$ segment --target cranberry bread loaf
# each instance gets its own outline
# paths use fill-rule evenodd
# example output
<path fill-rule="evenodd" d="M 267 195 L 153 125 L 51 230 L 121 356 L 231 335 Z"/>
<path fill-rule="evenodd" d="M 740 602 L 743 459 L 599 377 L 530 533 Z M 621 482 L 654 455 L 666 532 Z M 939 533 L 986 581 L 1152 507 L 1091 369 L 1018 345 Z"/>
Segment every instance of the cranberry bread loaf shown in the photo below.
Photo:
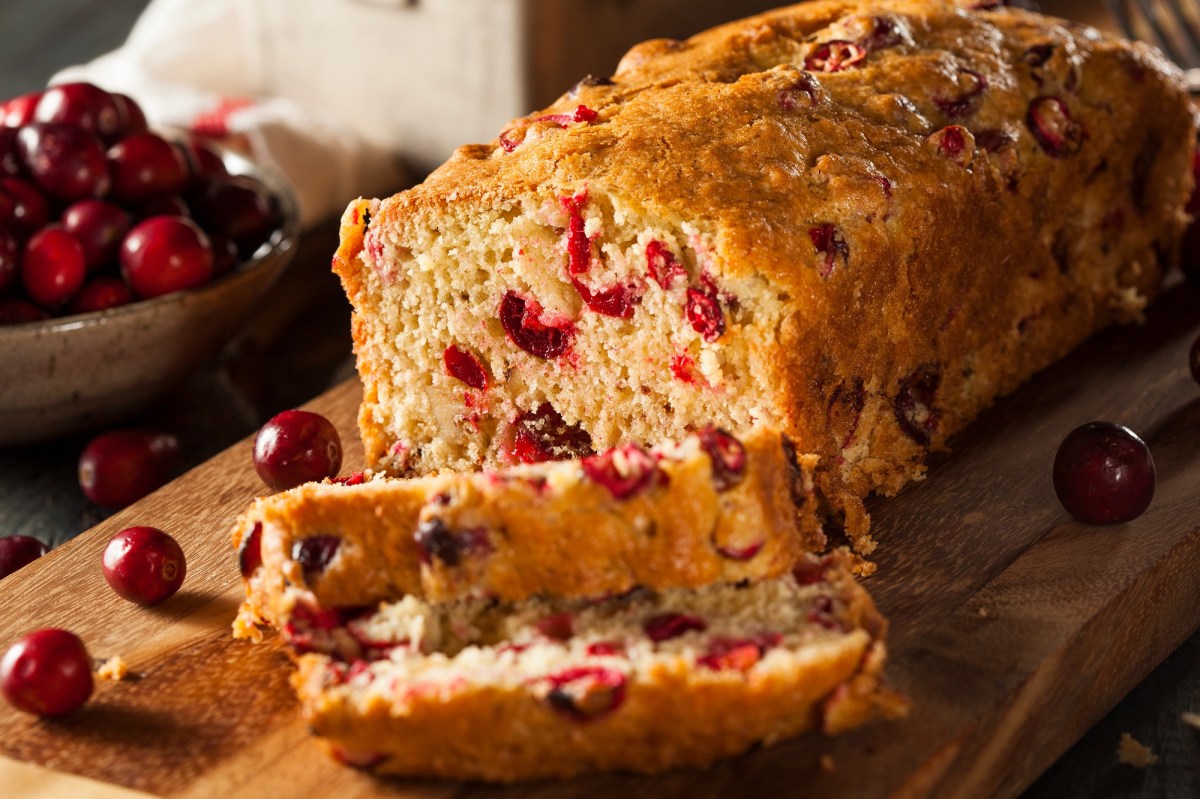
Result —
<path fill-rule="evenodd" d="M 861 498 L 873 491 L 892 493 L 923 473 L 923 459 L 988 405 L 1108 323 L 1136 319 L 1175 258 L 1185 219 L 1193 120 L 1179 71 L 1152 48 L 997 3 L 932 0 L 833 0 L 798 5 L 717 28 L 684 41 L 650 41 L 631 50 L 611 79 L 585 79 L 550 108 L 516 121 L 489 145 L 465 146 L 422 184 L 385 201 L 357 201 L 346 212 L 334 266 L 355 309 L 353 331 L 365 392 L 359 423 L 370 462 L 402 475 L 464 469 L 663 439 L 710 421 L 739 434 L 760 423 L 781 428 L 804 451 L 819 454 L 818 490 L 863 550 L 870 550 Z"/>
<path fill-rule="evenodd" d="M 239 634 L 256 636 L 257 625 L 286 626 L 297 601 L 324 607 L 364 606 L 412 595 L 437 602 L 472 595 L 515 601 L 540 593 L 569 597 L 623 593 L 636 587 L 666 588 L 767 579 L 786 573 L 801 553 L 825 546 L 811 494 L 815 457 L 797 457 L 776 430 L 756 429 L 740 440 L 718 429 L 708 428 L 648 451 L 631 444 L 585 458 L 482 472 L 438 475 L 406 480 L 370 479 L 354 485 L 314 483 L 257 500 L 238 522 L 234 535 L 248 594 L 236 625 Z"/>
<path fill-rule="evenodd" d="M 862 723 L 877 710 L 903 711 L 903 703 L 879 685 L 884 656 L 884 623 L 848 570 L 844 552 L 821 560 L 805 559 L 793 575 L 746 585 L 636 592 L 598 600 L 532 598 L 512 605 L 478 600 L 431 606 L 414 597 L 363 612 L 310 611 L 286 637 L 299 664 L 294 680 L 307 722 L 338 759 L 379 773 L 507 781 L 612 769 L 652 772 L 678 766 L 698 766 L 820 726 L 833 734 Z"/>

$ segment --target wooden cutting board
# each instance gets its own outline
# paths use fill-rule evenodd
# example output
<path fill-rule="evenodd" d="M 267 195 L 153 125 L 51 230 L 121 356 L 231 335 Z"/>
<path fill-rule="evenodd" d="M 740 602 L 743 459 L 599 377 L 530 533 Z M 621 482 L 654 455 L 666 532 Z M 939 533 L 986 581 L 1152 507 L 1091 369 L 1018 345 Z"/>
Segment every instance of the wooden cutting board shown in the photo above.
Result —
<path fill-rule="evenodd" d="M 248 439 L 0 583 L 0 645 L 40 626 L 64 626 L 80 634 L 96 658 L 121 654 L 138 679 L 100 683 L 90 704 L 65 720 L 41 721 L 0 706 L 0 794 L 38 797 L 111 796 L 230 797 L 520 796 L 525 797 L 684 796 L 1014 797 L 1200 624 L 1200 390 L 1188 375 L 1188 350 L 1200 324 L 1200 295 L 1177 286 L 1155 303 L 1145 326 L 1105 332 L 998 405 L 954 441 L 954 451 L 934 457 L 927 480 L 873 506 L 879 570 L 868 585 L 892 623 L 890 676 L 915 704 L 910 717 L 833 739 L 811 737 L 758 751 L 703 772 L 676 772 L 657 778 L 606 776 L 506 789 L 478 785 L 378 780 L 328 761 L 311 741 L 286 682 L 291 667 L 275 647 L 231 640 L 229 629 L 242 590 L 228 536 L 234 518 L 263 487 L 254 474 Z M 1053 494 L 1049 472 L 1057 444 L 1070 429 L 1094 418 L 1120 421 L 1143 434 L 1158 466 L 1158 492 L 1148 513 L 1131 524 L 1100 529 L 1079 524 L 1064 514 Z M 111 534 L 133 524 L 154 524 L 175 534 L 188 555 L 188 577 L 181 594 L 152 610 L 118 599 L 101 578 L 100 553 Z M 334 420 L 348 446 L 348 471 L 362 464 L 353 424 L 360 388 L 352 381 L 315 400 L 310 407 Z"/>

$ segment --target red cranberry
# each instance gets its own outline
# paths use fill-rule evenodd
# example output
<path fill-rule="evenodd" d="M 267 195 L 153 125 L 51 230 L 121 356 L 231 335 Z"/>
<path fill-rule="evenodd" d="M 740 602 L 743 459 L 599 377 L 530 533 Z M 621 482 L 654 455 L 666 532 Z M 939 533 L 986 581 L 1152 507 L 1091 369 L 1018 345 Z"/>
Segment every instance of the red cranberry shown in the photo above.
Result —
<path fill-rule="evenodd" d="M 565 611 L 544 617 L 535 622 L 535 627 L 541 635 L 554 640 L 563 641 L 569 640 L 574 634 L 573 626 L 574 618 L 572 613 Z"/>
<path fill-rule="evenodd" d="M 138 205 L 158 196 L 178 194 L 186 187 L 189 177 L 189 166 L 182 152 L 173 144 L 155 133 L 143 132 L 122 139 L 108 150 L 107 158 L 112 179 L 112 195 L 126 205 Z"/>
<path fill-rule="evenodd" d="M 777 92 L 777 103 L 783 111 L 792 111 L 801 106 L 811 107 L 821 100 L 822 92 L 821 86 L 815 78 L 804 72 L 798 79 L 789 86 Z"/>
<path fill-rule="evenodd" d="M 809 237 L 818 254 L 823 256 L 823 261 L 818 270 L 819 276 L 826 279 L 830 276 L 839 262 L 844 266 L 848 264 L 849 254 L 849 246 L 841 232 L 839 227 L 831 223 L 825 223 L 809 229 Z"/>
<path fill-rule="evenodd" d="M 387 753 L 367 750 L 361 751 L 348 750 L 336 745 L 331 745 L 329 749 L 330 753 L 335 760 L 347 766 L 358 769 L 369 770 L 383 763 L 390 757 Z"/>
<path fill-rule="evenodd" d="M 504 130 L 498 135 L 498 139 L 502 147 L 506 153 L 513 153 L 522 142 L 511 138 L 512 130 Z"/>
<path fill-rule="evenodd" d="M 739 562 L 749 560 L 756 556 L 762 549 L 765 544 L 764 540 L 760 538 L 744 546 L 735 546 L 716 544 L 715 548 L 720 555 L 728 559 Z"/>
<path fill-rule="evenodd" d="M 0 326 L 19 324 L 48 320 L 49 314 L 40 308 L 26 301 L 17 299 L 0 299 Z"/>
<path fill-rule="evenodd" d="M 17 146 L 17 128 L 0 127 L 0 175 L 19 177 L 24 172 Z"/>
<path fill-rule="evenodd" d="M 287 410 L 271 418 L 258 432 L 254 445 L 254 462 L 257 473 L 266 484 L 276 490 L 286 490 L 307 482 L 320 480 L 337 475 L 342 463 L 342 448 L 339 435 L 333 424 L 323 416 L 303 410 Z"/>
<path fill-rule="evenodd" d="M 421 522 L 414 534 L 414 540 L 421 552 L 422 561 L 429 564 L 434 558 L 450 567 L 457 566 L 461 558 L 461 548 L 459 540 L 449 529 L 442 520 L 436 518 Z"/>
<path fill-rule="evenodd" d="M 155 197 L 138 208 L 134 214 L 136 221 L 143 221 L 156 216 L 178 216 L 191 218 L 191 211 L 185 200 L 177 195 Z M 210 242 L 214 235 L 222 235 L 209 233 Z"/>
<path fill-rule="evenodd" d="M 814 599 L 812 605 L 809 609 L 807 616 L 808 621 L 827 630 L 845 630 L 844 625 L 835 615 L 836 608 L 833 599 L 827 595 L 820 595 Z"/>
<path fill-rule="evenodd" d="M 23 637 L 8 649 L 0 663 L 0 690 L 11 705 L 24 712 L 46 717 L 63 716 L 80 707 L 90 696 L 93 690 L 92 661 L 82 641 L 75 635 L 65 630 L 53 628 L 38 630 Z"/>
<path fill-rule="evenodd" d="M 262 528 L 261 522 L 255 522 L 251 530 L 240 543 L 238 554 L 239 569 L 242 577 L 248 579 L 262 566 L 261 540 Z"/>
<path fill-rule="evenodd" d="M 0 538 L 0 580 L 44 555 L 48 552 L 48 547 L 38 539 L 20 534 Z"/>
<path fill-rule="evenodd" d="M 678 278 L 687 279 L 686 268 L 676 260 L 674 255 L 663 242 L 653 240 L 646 246 L 646 254 L 648 271 L 651 277 L 665 290 L 670 289 L 672 283 Z"/>
<path fill-rule="evenodd" d="M 110 94 L 92 84 L 80 82 L 57 85 L 44 91 L 34 113 L 34 118 L 37 122 L 50 123 L 62 123 L 79 128 L 106 141 L 112 141 L 121 132 L 123 121 L 119 107 Z"/>
<path fill-rule="evenodd" d="M 75 296 L 69 307 L 70 313 L 75 314 L 95 312 L 130 304 L 136 299 L 131 288 L 121 279 L 114 277 L 101 276 L 88 281 Z"/>
<path fill-rule="evenodd" d="M 66 124 L 40 123 L 20 128 L 17 138 L 17 148 L 24 165 L 41 189 L 54 198 L 67 202 L 90 197 L 100 197 L 106 194 L 111 184 L 108 166 L 101 141 L 86 131 Z"/>
<path fill-rule="evenodd" d="M 309 537 L 293 543 L 291 558 L 300 565 L 306 582 L 310 585 L 325 572 L 340 548 L 342 540 L 339 536 L 324 535 Z"/>
<path fill-rule="evenodd" d="M 584 472 L 590 479 L 608 489 L 615 499 L 624 500 L 653 485 L 662 474 L 658 468 L 657 461 L 650 453 L 633 443 L 628 443 L 598 455 L 590 456 L 583 459 L 581 465 Z"/>
<path fill-rule="evenodd" d="M 121 531 L 112 538 L 103 552 L 102 565 L 104 576 L 111 588 L 124 599 L 146 606 L 155 605 L 174 595 L 183 583 L 186 573 L 184 552 L 175 539 L 157 527 L 135 526 Z"/>
<path fill-rule="evenodd" d="M 804 69 L 810 71 L 831 73 L 840 71 L 857 65 L 866 58 L 867 51 L 863 46 L 847 41 L 835 40 L 820 44 L 805 58 Z"/>
<path fill-rule="evenodd" d="M 193 180 L 200 180 L 227 175 L 227 169 L 219 153 L 203 141 L 193 138 L 188 138 L 179 145 L 184 156 L 188 163 L 190 172 Z"/>
<path fill-rule="evenodd" d="M 333 484 L 349 486 L 353 486 L 360 485 L 366 482 L 366 474 L 362 471 L 358 471 L 345 476 L 333 478 L 329 481 Z"/>
<path fill-rule="evenodd" d="M 628 318 L 632 316 L 634 306 L 641 299 L 634 286 L 620 285 L 598 291 L 594 291 L 572 276 L 571 281 L 588 308 L 597 313 L 618 318 Z"/>
<path fill-rule="evenodd" d="M 965 166 L 969 162 L 971 154 L 968 145 L 967 130 L 960 125 L 950 125 L 932 134 L 929 139 L 936 147 L 939 156 Z"/>
<path fill-rule="evenodd" d="M 0 224 L 7 222 L 15 233 L 21 236 L 28 236 L 45 226 L 49 219 L 49 207 L 45 198 L 33 185 L 21 179 L 3 176 L 0 180 L 0 200 L 7 198 L 11 204 L 7 218 L 0 218 Z"/>
<path fill-rule="evenodd" d="M 1081 521 L 1092 524 L 1114 524 L 1128 522 L 1140 516 L 1150 504 L 1155 488 L 1155 467 L 1149 448 L 1138 436 L 1126 427 L 1107 422 L 1091 422 L 1072 431 L 1059 446 L 1053 466 L 1053 481 L 1056 493 L 1066 510 Z"/>
<path fill-rule="evenodd" d="M 648 618 L 643 624 L 643 629 L 648 638 L 654 642 L 660 642 L 672 639 L 693 631 L 702 632 L 707 629 L 707 623 L 702 619 L 696 616 L 677 613 L 664 613 Z"/>
<path fill-rule="evenodd" d="M 686 294 L 685 314 L 693 329 L 701 335 L 705 341 L 710 342 L 716 341 L 725 331 L 725 319 L 717 296 L 715 291 L 711 291 L 688 288 Z"/>
<path fill-rule="evenodd" d="M 712 426 L 708 426 L 697 433 L 701 447 L 709 455 L 712 465 L 712 478 L 718 491 L 725 491 L 739 484 L 744 477 L 747 460 L 745 449 L 740 441 L 723 429 Z"/>
<path fill-rule="evenodd" d="M 893 402 L 894 412 L 900 427 L 914 442 L 926 447 L 931 441 L 940 419 L 940 413 L 935 406 L 937 392 L 940 386 L 941 375 L 936 366 L 927 364 L 919 367 L 901 381 L 899 390 Z"/>
<path fill-rule="evenodd" d="M 201 186 L 190 198 L 192 211 L 196 220 L 207 230 L 228 236 L 235 242 L 242 258 L 249 258 L 279 225 L 273 196 L 262 183 L 249 176 L 213 176 L 203 181 Z"/>
<path fill-rule="evenodd" d="M 444 364 L 449 375 L 478 390 L 482 391 L 487 389 L 489 385 L 489 377 L 486 369 L 477 356 L 452 344 L 444 350 L 443 357 Z"/>
<path fill-rule="evenodd" d="M 511 433 L 511 441 L 506 443 L 504 454 L 511 463 L 535 463 L 554 460 L 565 460 L 583 457 L 593 453 L 591 438 L 587 432 L 577 425 L 568 425 L 558 412 L 548 403 L 544 403 L 534 411 L 521 413 L 513 423 Z"/>
<path fill-rule="evenodd" d="M 88 198 L 75 203 L 65 210 L 62 217 L 62 227 L 79 242 L 83 249 L 88 270 L 95 271 L 107 265 L 116 263 L 120 246 L 131 225 L 130 217 L 123 209 L 111 203 Z"/>
<path fill-rule="evenodd" d="M 574 197 L 563 197 L 560 201 L 567 213 L 569 221 L 567 246 L 568 254 L 568 274 L 573 275 L 587 272 L 590 268 L 591 250 L 591 242 L 585 231 L 585 221 L 582 215 L 582 210 L 587 202 L 587 192 L 582 192 Z"/>
<path fill-rule="evenodd" d="M 282 630 L 284 641 L 300 654 L 316 651 L 327 652 L 333 651 L 337 645 L 327 633 L 341 626 L 343 622 L 337 609 L 327 609 L 315 608 L 299 602 L 292 610 L 291 617 Z"/>
<path fill-rule="evenodd" d="M 871 51 L 893 47 L 907 42 L 907 34 L 899 25 L 896 18 L 889 16 L 874 16 L 869 21 L 869 32 L 860 40 L 860 44 Z"/>
<path fill-rule="evenodd" d="M 793 568 L 792 574 L 793 578 L 799 586 L 815 585 L 826 581 L 830 564 L 827 558 L 817 559 L 811 556 L 804 556 Z"/>
<path fill-rule="evenodd" d="M 27 242 L 22 259 L 22 275 L 24 286 L 32 299 L 44 308 L 55 308 L 66 303 L 82 287 L 86 274 L 85 255 L 82 247 L 73 237 L 59 226 L 53 225 L 42 229 Z"/>
<path fill-rule="evenodd" d="M 1043 96 L 1031 101 L 1027 116 L 1027 125 L 1045 152 L 1052 157 L 1059 157 L 1072 154 L 1079 150 L 1085 137 L 1084 127 L 1073 119 L 1066 104 L 1059 97 Z"/>
<path fill-rule="evenodd" d="M 18 128 L 26 125 L 33 121 L 35 110 L 42 96 L 43 92 L 35 92 L 14 98 L 0 105 L 0 125 L 13 128 Z"/>
<path fill-rule="evenodd" d="M 81 454 L 78 471 L 80 485 L 87 498 L 97 505 L 119 509 L 130 505 L 168 482 L 174 473 L 179 461 L 179 442 L 173 435 L 133 430 L 118 430 L 102 434 L 89 442 Z"/>
<path fill-rule="evenodd" d="M 746 671 L 761 659 L 764 647 L 758 641 L 746 639 L 716 638 L 712 640 L 704 654 L 697 659 L 698 665 L 715 671 L 726 670 Z"/>
<path fill-rule="evenodd" d="M 163 217 L 159 216 L 143 221 L 133 228 L 123 241 L 120 250 L 120 261 L 122 274 L 141 298 L 148 298 L 200 286 L 211 280 L 213 269 L 213 255 L 207 235 L 193 221 L 180 217 Z"/>
<path fill-rule="evenodd" d="M 568 321 L 548 325 L 539 319 L 541 308 L 536 302 L 526 300 L 510 290 L 503 297 L 499 310 L 500 321 L 510 339 L 521 349 L 537 357 L 548 359 L 557 357 L 567 350 L 574 332 L 573 325 Z"/>
<path fill-rule="evenodd" d="M 580 666 L 566 669 L 547 677 L 551 687 L 544 700 L 556 711 L 575 721 L 582 722 L 593 721 L 614 712 L 625 699 L 626 677 L 622 674 L 610 669 Z"/>
<path fill-rule="evenodd" d="M 534 122 L 543 121 L 549 121 L 566 128 L 571 123 L 592 123 L 598 116 L 599 113 L 585 105 L 579 105 L 573 113 L 554 114 L 539 116 L 533 119 Z"/>
<path fill-rule="evenodd" d="M 0 227 L 0 293 L 5 291 L 16 283 L 20 270 L 20 246 L 15 236 L 5 228 Z"/>
<path fill-rule="evenodd" d="M 148 130 L 148 123 L 143 111 L 138 103 L 125 94 L 115 93 L 109 93 L 118 110 L 121 122 L 118 137 L 136 134 Z"/>
<path fill-rule="evenodd" d="M 229 237 L 219 234 L 210 234 L 210 242 L 213 253 L 213 273 L 214 279 L 229 273 L 235 269 L 239 260 L 237 247 Z"/>
<path fill-rule="evenodd" d="M 238 547 L 238 568 L 241 572 L 241 576 L 248 579 L 263 565 L 263 522 L 255 522 Z"/>
<path fill-rule="evenodd" d="M 587 645 L 585 652 L 589 656 L 610 656 L 623 655 L 625 652 L 625 647 L 620 642 L 614 641 L 598 641 Z"/>
<path fill-rule="evenodd" d="M 951 119 L 959 119 L 974 114 L 978 109 L 982 101 L 984 91 L 989 84 L 985 75 L 969 70 L 961 70 L 959 74 L 964 77 L 967 87 L 964 91 L 955 97 L 949 98 L 934 96 L 934 102 L 944 115 Z M 960 85 L 964 82 L 960 79 Z"/>
<path fill-rule="evenodd" d="M 673 355 L 669 364 L 670 369 L 675 378 L 686 384 L 694 384 L 697 380 L 693 371 L 695 364 L 692 358 L 685 353 L 678 353 Z"/>

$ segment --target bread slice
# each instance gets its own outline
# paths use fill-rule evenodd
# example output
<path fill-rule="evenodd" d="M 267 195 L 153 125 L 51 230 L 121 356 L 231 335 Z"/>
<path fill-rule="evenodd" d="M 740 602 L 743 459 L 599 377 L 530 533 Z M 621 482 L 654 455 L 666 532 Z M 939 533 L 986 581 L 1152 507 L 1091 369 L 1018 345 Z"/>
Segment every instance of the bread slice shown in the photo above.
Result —
<path fill-rule="evenodd" d="M 1137 318 L 1175 259 L 1186 216 L 1194 122 L 1180 71 L 1150 47 L 997 3 L 937 0 L 830 1 L 806 3 L 722 26 L 684 41 L 653 40 L 631 50 L 610 79 L 584 80 L 550 108 L 516 121 L 489 144 L 462 147 L 421 185 L 387 200 L 354 202 L 344 216 L 335 268 L 354 307 L 353 331 L 364 390 L 360 425 L 369 461 L 400 475 L 485 467 L 560 451 L 569 443 L 600 450 L 632 439 L 645 445 L 711 422 L 740 435 L 759 423 L 778 428 L 821 461 L 817 487 L 863 552 L 872 548 L 861 498 L 873 491 L 892 493 L 923 473 L 923 459 L 990 404 L 1104 326 Z"/>
<path fill-rule="evenodd" d="M 798 456 L 776 430 L 756 429 L 739 439 L 715 428 L 707 428 L 647 451 L 633 444 L 584 458 L 489 471 L 406 479 L 369 479 L 354 485 L 310 484 L 256 501 L 238 522 L 233 541 L 239 549 L 247 596 L 236 627 L 241 635 L 256 635 L 258 625 L 285 626 L 297 601 L 329 608 L 366 606 L 411 595 L 437 602 L 474 595 L 512 601 L 543 593 L 566 597 L 618 594 L 639 586 L 656 589 L 773 578 L 789 571 L 801 552 L 820 550 L 825 545 L 812 499 L 814 456 Z"/>
<path fill-rule="evenodd" d="M 376 773 L 499 781 L 568 776 L 595 770 L 654 772 L 678 766 L 699 766 L 816 728 L 835 734 L 863 722 L 880 708 L 891 715 L 903 711 L 904 703 L 878 683 L 885 657 L 884 622 L 850 573 L 845 552 L 823 558 L 805 557 L 794 575 L 750 584 L 635 592 L 599 600 L 534 598 L 511 604 L 476 599 L 432 606 L 414 597 L 355 614 L 311 610 L 299 615 L 286 636 L 299 662 L 294 681 L 307 722 L 336 758 Z"/>

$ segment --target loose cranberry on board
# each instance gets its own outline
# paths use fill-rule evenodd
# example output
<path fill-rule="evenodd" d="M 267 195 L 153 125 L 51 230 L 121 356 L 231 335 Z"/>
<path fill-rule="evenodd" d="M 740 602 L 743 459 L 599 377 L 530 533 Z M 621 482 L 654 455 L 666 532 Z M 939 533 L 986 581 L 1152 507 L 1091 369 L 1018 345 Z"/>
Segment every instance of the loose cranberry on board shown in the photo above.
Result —
<path fill-rule="evenodd" d="M 70 631 L 52 628 L 38 630 L 25 635 L 9 648 L 0 662 L 0 692 L 13 707 L 24 712 L 45 717 L 63 716 L 75 710 L 88 700 L 93 690 L 92 661 L 82 641 Z"/>
<path fill-rule="evenodd" d="M 336 476 L 342 464 L 342 448 L 337 429 L 325 417 L 304 410 L 288 410 L 276 415 L 261 428 L 255 439 L 253 456 L 256 472 L 267 485 L 279 492 L 305 483 Z"/>

